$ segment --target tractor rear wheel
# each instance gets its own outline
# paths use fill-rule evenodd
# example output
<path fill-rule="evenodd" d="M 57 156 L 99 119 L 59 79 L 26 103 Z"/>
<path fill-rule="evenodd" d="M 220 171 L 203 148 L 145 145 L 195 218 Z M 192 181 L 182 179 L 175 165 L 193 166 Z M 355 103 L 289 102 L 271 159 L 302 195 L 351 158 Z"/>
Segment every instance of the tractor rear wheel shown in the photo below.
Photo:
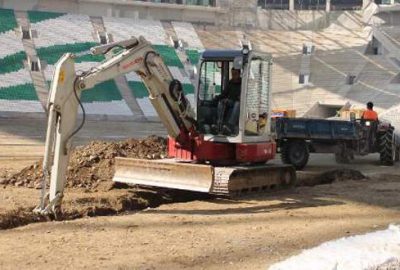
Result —
<path fill-rule="evenodd" d="M 390 127 L 385 133 L 380 136 L 379 141 L 379 145 L 380 161 L 382 165 L 390 166 L 394 165 L 394 162 L 396 158 L 396 153 L 397 151 L 395 143 L 394 131 L 394 127 Z"/>
<path fill-rule="evenodd" d="M 285 142 L 282 146 L 281 153 L 281 159 L 284 164 L 289 164 L 293 165 L 296 169 L 297 170 L 301 170 L 305 167 L 308 162 L 309 158 L 309 150 L 307 145 L 305 141 L 301 140 L 296 140 L 294 141 L 289 141 Z"/>

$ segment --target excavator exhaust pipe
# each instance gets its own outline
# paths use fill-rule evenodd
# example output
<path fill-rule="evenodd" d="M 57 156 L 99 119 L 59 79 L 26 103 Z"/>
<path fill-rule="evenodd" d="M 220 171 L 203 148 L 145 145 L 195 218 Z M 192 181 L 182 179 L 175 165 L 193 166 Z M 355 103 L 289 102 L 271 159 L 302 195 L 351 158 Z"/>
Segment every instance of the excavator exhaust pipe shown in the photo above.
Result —
<path fill-rule="evenodd" d="M 114 176 L 113 181 L 131 184 L 156 187 L 177 189 L 207 193 L 219 195 L 232 196 L 243 194 L 290 187 L 294 186 L 296 182 L 296 176 L 295 169 L 291 166 L 274 165 L 240 166 L 221 167 L 205 164 L 184 163 L 169 159 L 159 160 L 144 160 L 129 158 L 116 158 L 116 170 Z"/>

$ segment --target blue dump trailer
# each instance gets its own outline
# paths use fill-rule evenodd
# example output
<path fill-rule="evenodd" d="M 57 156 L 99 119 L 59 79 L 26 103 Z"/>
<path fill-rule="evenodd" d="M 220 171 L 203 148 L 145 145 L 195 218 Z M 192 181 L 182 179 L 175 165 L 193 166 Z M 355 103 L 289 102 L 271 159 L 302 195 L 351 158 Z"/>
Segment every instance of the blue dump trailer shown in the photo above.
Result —
<path fill-rule="evenodd" d="M 307 165 L 310 153 L 334 153 L 337 163 L 349 163 L 356 155 L 363 156 L 372 153 L 380 153 L 380 164 L 391 166 L 399 160 L 400 146 L 400 139 L 394 132 L 394 128 L 389 122 L 377 121 L 356 120 L 352 121 L 302 118 L 274 118 L 275 124 L 272 129 L 283 163 L 288 164 L 292 164 L 297 170 L 301 170 Z"/>

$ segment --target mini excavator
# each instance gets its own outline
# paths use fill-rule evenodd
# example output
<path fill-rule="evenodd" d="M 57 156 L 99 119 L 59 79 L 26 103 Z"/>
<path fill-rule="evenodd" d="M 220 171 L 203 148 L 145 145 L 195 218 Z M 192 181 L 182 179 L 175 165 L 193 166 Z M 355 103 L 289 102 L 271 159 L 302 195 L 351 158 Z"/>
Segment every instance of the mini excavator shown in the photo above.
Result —
<path fill-rule="evenodd" d="M 145 160 L 129 158 L 116 158 L 116 166 L 113 181 L 146 186 L 186 190 L 229 196 L 295 185 L 296 178 L 295 169 L 290 165 L 274 165 L 265 163 L 273 159 L 276 153 L 276 145 L 270 131 L 271 121 L 270 115 L 272 57 L 268 54 L 258 52 L 245 45 L 239 50 L 205 50 L 201 56 L 196 77 L 195 106 L 194 111 L 184 92 L 181 82 L 175 79 L 161 57 L 146 39 L 132 37 L 131 39 L 91 48 L 92 55 L 107 55 L 106 60 L 87 71 L 77 74 L 75 70 L 75 56 L 69 52 L 63 55 L 56 64 L 47 106 L 48 112 L 48 120 L 43 167 L 44 175 L 40 204 L 34 211 L 44 214 L 53 214 L 60 210 L 62 201 L 71 146 L 71 140 L 83 125 L 85 117 L 84 108 L 80 99 L 81 91 L 88 90 L 102 82 L 133 71 L 140 76 L 149 93 L 149 98 L 168 133 L 168 158 L 157 160 Z M 223 101 L 218 98 L 228 85 L 232 68 L 241 70 L 241 86 L 238 118 L 232 128 L 226 133 L 224 122 L 233 109 L 227 105 L 220 106 Z M 83 112 L 83 122 L 77 127 L 76 123 L 79 106 Z M 48 193 L 47 182 L 51 182 Z"/>

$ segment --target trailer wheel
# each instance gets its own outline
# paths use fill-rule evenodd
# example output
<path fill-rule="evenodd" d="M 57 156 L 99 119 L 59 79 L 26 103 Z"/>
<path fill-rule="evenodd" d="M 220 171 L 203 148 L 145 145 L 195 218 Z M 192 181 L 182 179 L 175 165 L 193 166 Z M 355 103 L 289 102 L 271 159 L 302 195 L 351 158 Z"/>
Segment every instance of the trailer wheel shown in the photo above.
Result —
<path fill-rule="evenodd" d="M 393 127 L 390 127 L 385 133 L 380 136 L 379 141 L 379 145 L 380 161 L 382 165 L 391 166 L 393 166 L 398 154 L 397 149 L 395 143 L 395 138 L 393 133 L 394 131 Z"/>
<path fill-rule="evenodd" d="M 294 141 L 288 141 L 282 145 L 281 154 L 281 159 L 284 164 L 289 164 L 293 165 L 296 169 L 296 170 L 300 170 L 304 168 L 308 162 L 309 158 L 309 150 L 307 145 L 305 141 L 301 140 L 298 140 Z"/>

